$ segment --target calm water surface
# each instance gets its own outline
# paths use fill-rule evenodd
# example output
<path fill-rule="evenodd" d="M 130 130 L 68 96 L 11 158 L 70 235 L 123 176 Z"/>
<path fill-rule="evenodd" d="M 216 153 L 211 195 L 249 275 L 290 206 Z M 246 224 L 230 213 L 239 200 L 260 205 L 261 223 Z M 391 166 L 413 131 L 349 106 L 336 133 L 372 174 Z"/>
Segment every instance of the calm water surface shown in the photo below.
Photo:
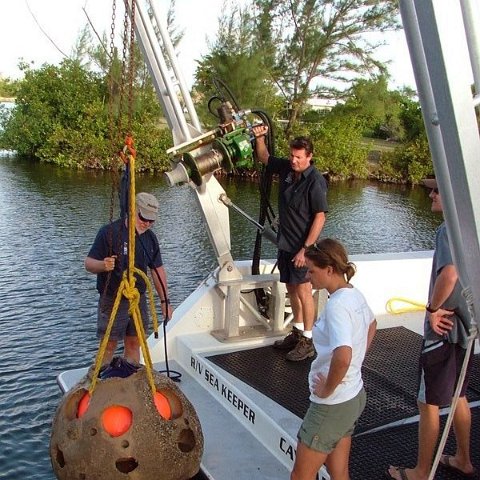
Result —
<path fill-rule="evenodd" d="M 61 396 L 55 381 L 57 374 L 67 369 L 90 365 L 96 353 L 95 325 L 96 305 L 95 277 L 84 270 L 83 260 L 100 225 L 110 220 L 111 178 L 109 174 L 67 171 L 46 165 L 21 162 L 12 157 L 0 156 L 0 321 L 2 334 L 0 338 L 0 478 L 12 480 L 52 480 L 54 476 L 51 469 L 48 448 L 51 421 Z M 324 233 L 342 240 L 352 253 L 392 252 L 432 249 L 435 228 L 441 221 L 430 212 L 430 203 L 423 189 L 353 182 L 331 185 L 329 193 L 330 211 Z M 215 265 L 215 259 L 193 193 L 189 187 L 168 188 L 162 179 L 141 177 L 137 181 L 137 191 L 146 190 L 156 195 L 161 205 L 161 219 L 153 227 L 159 237 L 168 274 L 172 303 L 177 306 L 199 283 Z M 222 183 L 233 202 L 256 218 L 258 214 L 258 184 L 224 179 Z M 247 220 L 232 211 L 233 256 L 237 259 L 251 258 L 256 233 Z M 264 257 L 275 257 L 275 248 L 266 242 Z"/>

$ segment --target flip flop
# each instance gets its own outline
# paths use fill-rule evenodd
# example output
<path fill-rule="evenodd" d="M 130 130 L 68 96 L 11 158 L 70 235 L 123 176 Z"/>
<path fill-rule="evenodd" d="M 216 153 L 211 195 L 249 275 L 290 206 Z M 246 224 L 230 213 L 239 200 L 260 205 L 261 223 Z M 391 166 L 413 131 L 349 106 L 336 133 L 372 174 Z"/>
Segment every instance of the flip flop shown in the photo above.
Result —
<path fill-rule="evenodd" d="M 396 468 L 394 465 L 393 469 L 394 468 L 399 472 L 401 480 L 409 480 L 406 473 L 406 467 L 397 466 Z M 387 469 L 385 472 L 385 477 L 388 479 L 393 480 L 391 479 L 395 480 L 394 477 L 392 477 Z"/>
<path fill-rule="evenodd" d="M 459 468 L 454 466 L 451 462 L 451 459 L 454 457 L 451 455 L 442 455 L 441 459 L 440 460 L 440 465 L 441 465 L 446 468 L 456 472 L 466 478 L 477 478 L 478 473 L 476 469 L 474 468 L 472 472 L 465 472 Z"/>

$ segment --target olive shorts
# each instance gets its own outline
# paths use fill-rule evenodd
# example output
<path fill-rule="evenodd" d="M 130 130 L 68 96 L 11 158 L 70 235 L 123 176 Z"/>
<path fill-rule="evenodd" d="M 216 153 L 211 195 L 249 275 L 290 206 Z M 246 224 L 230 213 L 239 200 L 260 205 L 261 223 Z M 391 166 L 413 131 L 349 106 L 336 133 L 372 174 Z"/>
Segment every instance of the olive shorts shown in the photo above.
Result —
<path fill-rule="evenodd" d="M 364 388 L 352 399 L 342 403 L 333 405 L 319 404 L 311 402 L 298 433 L 298 439 L 309 448 L 327 454 L 332 452 L 341 439 L 352 435 L 356 422 L 365 408 L 366 402 L 366 394 Z"/>

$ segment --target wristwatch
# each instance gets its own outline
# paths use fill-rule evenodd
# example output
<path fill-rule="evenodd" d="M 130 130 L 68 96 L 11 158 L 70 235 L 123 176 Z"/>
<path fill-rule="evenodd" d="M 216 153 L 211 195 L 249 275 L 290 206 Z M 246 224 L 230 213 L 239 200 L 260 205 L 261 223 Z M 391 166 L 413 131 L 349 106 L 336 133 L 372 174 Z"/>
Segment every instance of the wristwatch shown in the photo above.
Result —
<path fill-rule="evenodd" d="M 437 309 L 433 309 L 431 306 L 431 305 L 430 301 L 426 306 L 425 308 L 427 312 L 432 313 L 434 313 L 438 311 L 438 307 Z"/>

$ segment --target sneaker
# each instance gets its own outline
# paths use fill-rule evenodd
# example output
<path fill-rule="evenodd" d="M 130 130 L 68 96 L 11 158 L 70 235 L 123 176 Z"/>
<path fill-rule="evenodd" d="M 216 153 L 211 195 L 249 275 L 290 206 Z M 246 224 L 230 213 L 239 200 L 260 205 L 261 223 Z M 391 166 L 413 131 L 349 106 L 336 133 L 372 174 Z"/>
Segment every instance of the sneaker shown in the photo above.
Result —
<path fill-rule="evenodd" d="M 301 337 L 294 349 L 288 352 L 285 358 L 290 361 L 300 361 L 315 356 L 315 350 L 312 339 L 302 336 Z"/>
<path fill-rule="evenodd" d="M 282 350 L 291 350 L 296 347 L 297 344 L 300 340 L 302 336 L 302 332 L 297 327 L 293 326 L 291 331 L 284 339 L 275 341 L 272 347 Z"/>

